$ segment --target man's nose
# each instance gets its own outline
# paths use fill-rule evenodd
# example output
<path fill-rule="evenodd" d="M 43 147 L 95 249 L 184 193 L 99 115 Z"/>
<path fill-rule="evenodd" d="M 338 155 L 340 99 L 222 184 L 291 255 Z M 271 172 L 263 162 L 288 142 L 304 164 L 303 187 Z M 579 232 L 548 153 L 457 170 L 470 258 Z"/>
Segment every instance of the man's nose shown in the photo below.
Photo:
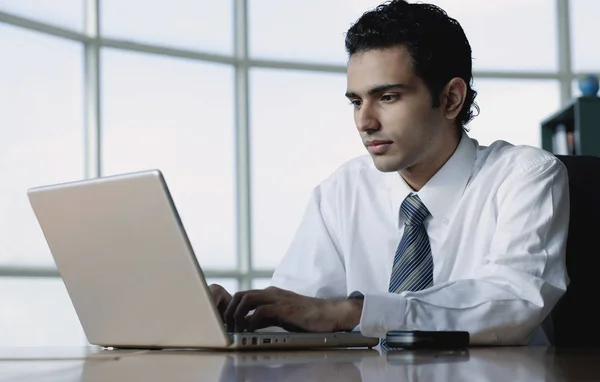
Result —
<path fill-rule="evenodd" d="M 359 132 L 366 132 L 375 131 L 380 129 L 380 124 L 372 108 L 364 105 L 357 113 L 356 118 L 356 125 Z"/>

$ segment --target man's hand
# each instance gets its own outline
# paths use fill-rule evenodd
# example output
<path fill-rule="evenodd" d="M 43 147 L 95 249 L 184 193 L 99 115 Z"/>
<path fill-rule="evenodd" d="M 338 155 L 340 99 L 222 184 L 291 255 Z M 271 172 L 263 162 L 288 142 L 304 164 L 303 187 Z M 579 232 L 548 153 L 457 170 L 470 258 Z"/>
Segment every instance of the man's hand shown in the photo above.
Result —
<path fill-rule="evenodd" d="M 274 287 L 270 287 L 264 290 L 255 290 L 236 293 L 231 300 L 225 312 L 225 322 L 229 331 L 241 332 L 246 331 L 251 332 L 264 327 L 277 326 L 289 331 L 328 332 L 350 330 L 354 329 L 360 320 L 363 302 L 359 300 L 340 299 L 336 300 L 327 300 L 308 297 Z M 254 309 L 253 314 L 247 314 Z"/>
<path fill-rule="evenodd" d="M 220 285 L 216 284 L 211 284 L 209 287 L 213 300 L 218 310 L 222 320 L 225 323 L 224 314 L 233 297 Z"/>

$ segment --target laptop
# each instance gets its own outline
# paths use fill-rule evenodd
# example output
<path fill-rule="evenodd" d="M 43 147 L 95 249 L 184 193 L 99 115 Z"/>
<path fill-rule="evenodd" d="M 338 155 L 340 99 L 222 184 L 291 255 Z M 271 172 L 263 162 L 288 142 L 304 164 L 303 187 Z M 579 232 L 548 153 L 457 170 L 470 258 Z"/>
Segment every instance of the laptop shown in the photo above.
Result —
<path fill-rule="evenodd" d="M 33 188 L 27 191 L 29 200 L 89 343 L 106 348 L 128 348 L 151 349 L 181 348 L 224 349 L 354 347 L 373 347 L 378 345 L 379 339 L 364 337 L 360 332 L 294 333 L 283 331 L 268 331 L 228 333 L 217 311 L 202 271 L 181 221 L 161 170 L 143 171 Z"/>

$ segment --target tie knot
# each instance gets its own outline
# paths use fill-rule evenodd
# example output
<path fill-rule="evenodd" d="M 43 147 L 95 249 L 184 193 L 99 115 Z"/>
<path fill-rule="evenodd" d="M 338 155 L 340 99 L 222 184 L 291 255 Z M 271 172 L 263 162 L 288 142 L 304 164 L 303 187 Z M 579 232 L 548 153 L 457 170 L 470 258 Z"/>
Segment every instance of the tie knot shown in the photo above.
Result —
<path fill-rule="evenodd" d="M 405 225 L 418 225 L 422 224 L 425 219 L 430 213 L 426 207 L 420 199 L 417 194 L 411 194 L 402 202 L 401 209 L 406 219 Z"/>

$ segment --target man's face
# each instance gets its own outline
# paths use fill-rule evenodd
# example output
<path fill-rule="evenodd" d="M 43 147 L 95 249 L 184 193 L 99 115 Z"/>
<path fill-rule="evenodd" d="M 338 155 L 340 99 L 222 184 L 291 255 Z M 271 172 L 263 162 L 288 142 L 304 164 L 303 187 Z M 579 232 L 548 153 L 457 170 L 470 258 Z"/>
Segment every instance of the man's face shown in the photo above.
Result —
<path fill-rule="evenodd" d="M 431 159 L 440 148 L 448 133 L 445 120 L 440 108 L 432 108 L 432 97 L 424 83 L 415 73 L 410 55 L 403 46 L 379 50 L 371 50 L 353 55 L 349 61 L 347 69 L 347 96 L 354 105 L 354 117 L 357 128 L 366 147 L 373 159 L 376 167 L 382 172 L 400 171 Z"/>

